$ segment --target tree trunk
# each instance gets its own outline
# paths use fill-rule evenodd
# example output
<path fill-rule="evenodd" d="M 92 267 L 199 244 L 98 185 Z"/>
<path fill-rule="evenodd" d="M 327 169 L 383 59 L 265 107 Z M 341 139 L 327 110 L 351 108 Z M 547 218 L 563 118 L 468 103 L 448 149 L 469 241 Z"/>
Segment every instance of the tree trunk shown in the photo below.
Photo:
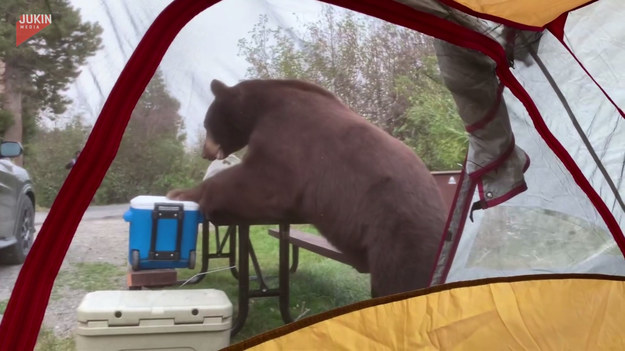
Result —
<path fill-rule="evenodd" d="M 5 64 L 3 60 L 0 60 L 0 78 L 1 76 L 0 83 L 0 94 L 3 94 L 5 90 L 5 86 L 4 81 L 5 81 L 4 77 L 5 71 Z"/>
<path fill-rule="evenodd" d="M 16 70 L 12 68 L 10 64 L 6 64 L 3 79 L 4 87 L 5 109 L 11 113 L 13 118 L 13 124 L 5 131 L 4 140 L 22 142 L 23 134 L 22 111 L 22 89 L 19 74 Z M 23 155 L 13 160 L 17 165 L 23 165 Z"/>

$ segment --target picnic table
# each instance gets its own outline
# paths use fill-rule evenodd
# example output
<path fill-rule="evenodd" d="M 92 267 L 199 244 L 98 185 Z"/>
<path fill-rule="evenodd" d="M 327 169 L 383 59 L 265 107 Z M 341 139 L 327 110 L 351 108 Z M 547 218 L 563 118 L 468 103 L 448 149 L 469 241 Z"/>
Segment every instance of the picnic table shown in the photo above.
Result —
<path fill-rule="evenodd" d="M 228 258 L 232 275 L 238 280 L 238 312 L 234 321 L 231 336 L 236 335 L 244 326 L 249 310 L 249 303 L 251 298 L 278 297 L 281 316 L 285 324 L 293 321 L 289 308 L 290 298 L 289 274 L 297 271 L 299 257 L 299 247 L 303 248 L 346 264 L 350 264 L 347 258 L 324 238 L 320 236 L 291 229 L 292 224 L 306 224 L 299 221 L 288 223 L 281 223 L 269 221 L 250 222 L 236 221 L 223 221 L 212 219 L 211 223 L 215 226 L 216 249 L 212 252 L 208 246 L 208 226 L 206 221 L 203 225 L 203 252 L 208 254 L 203 257 L 202 268 L 204 272 L 208 264 L 208 260 L 212 258 Z M 279 272 L 278 287 L 269 287 L 266 283 L 249 235 L 250 229 L 254 225 L 276 225 L 276 229 L 269 229 L 268 233 L 279 240 Z M 250 286 L 250 276 L 249 265 L 251 259 L 258 287 L 254 288 Z M 220 227 L 227 227 L 224 237 L 220 236 Z M 237 244 L 239 253 L 237 257 Z M 228 247 L 226 252 L 226 243 Z"/>
<path fill-rule="evenodd" d="M 216 247 L 213 253 L 208 246 L 208 225 L 205 221 L 203 228 L 203 253 L 202 272 L 206 272 L 209 258 L 228 258 L 231 272 L 238 281 L 239 296 L 238 301 L 238 312 L 233 324 L 231 335 L 236 335 L 244 326 L 249 310 L 249 302 L 251 298 L 272 297 L 278 297 L 282 319 L 286 324 L 293 321 L 289 308 L 289 274 L 296 272 L 299 260 L 299 248 L 303 248 L 325 257 L 350 265 L 350 260 L 339 250 L 321 236 L 292 229 L 290 225 L 307 224 L 303 220 L 293 220 L 288 222 L 266 221 L 259 221 L 253 222 L 230 219 L 211 218 L 211 222 L 215 227 Z M 250 227 L 256 225 L 269 225 L 278 227 L 269 229 L 268 234 L 279 239 L 279 279 L 277 288 L 271 288 L 266 284 L 251 241 L 249 235 Z M 432 172 L 442 195 L 448 211 L 451 207 L 461 171 Z M 251 288 L 249 265 L 251 259 L 258 286 L 258 288 Z M 226 234 L 221 238 L 219 227 L 227 227 Z M 237 258 L 237 243 L 239 254 Z M 227 251 L 225 245 L 229 243 Z"/>
<path fill-rule="evenodd" d="M 203 263 L 203 272 L 207 267 L 208 258 L 229 258 L 230 266 L 239 268 L 231 268 L 231 272 L 238 281 L 239 294 L 238 303 L 238 313 L 234 321 L 231 336 L 236 335 L 244 325 L 249 311 L 249 302 L 251 298 L 270 297 L 278 297 L 281 315 L 284 322 L 289 323 L 293 321 L 289 309 L 289 274 L 297 271 L 299 257 L 299 247 L 351 266 L 349 259 L 340 251 L 321 236 L 292 229 L 290 225 L 303 224 L 308 224 L 303 221 L 294 220 L 289 222 L 264 221 L 250 222 L 214 218 L 210 220 L 216 229 L 215 233 L 217 246 L 214 253 L 209 252 L 208 246 L 202 251 L 210 254 L 205 255 L 206 268 Z M 275 225 L 278 229 L 269 229 L 268 234 L 279 239 L 279 280 L 277 289 L 268 287 L 265 281 L 252 244 L 249 235 L 249 228 L 254 225 Z M 453 199 L 460 176 L 461 171 L 432 172 L 441 192 L 447 211 L 452 207 Z M 250 288 L 249 260 L 252 261 L 254 271 L 258 284 L 258 289 Z M 228 227 L 227 231 L 223 238 L 219 236 L 219 227 Z M 206 237 L 202 245 L 208 245 L 208 226 L 204 225 Z M 228 252 L 225 251 L 225 244 L 229 242 Z M 239 255 L 236 256 L 237 242 Z M 292 263 L 290 258 L 292 253 Z"/>

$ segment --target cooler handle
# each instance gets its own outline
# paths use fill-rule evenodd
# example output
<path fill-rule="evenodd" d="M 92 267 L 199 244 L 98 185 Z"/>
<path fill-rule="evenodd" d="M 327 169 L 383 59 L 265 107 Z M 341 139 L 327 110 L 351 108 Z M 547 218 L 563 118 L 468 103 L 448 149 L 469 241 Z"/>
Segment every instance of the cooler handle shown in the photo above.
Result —
<path fill-rule="evenodd" d="M 152 213 L 152 228 L 151 245 L 149 255 L 149 260 L 159 260 L 176 261 L 180 259 L 182 237 L 183 231 L 184 209 L 184 204 L 168 203 L 155 203 Z M 156 246 L 158 231 L 158 221 L 162 219 L 173 219 L 177 220 L 177 226 L 176 247 L 175 251 L 156 251 Z"/>

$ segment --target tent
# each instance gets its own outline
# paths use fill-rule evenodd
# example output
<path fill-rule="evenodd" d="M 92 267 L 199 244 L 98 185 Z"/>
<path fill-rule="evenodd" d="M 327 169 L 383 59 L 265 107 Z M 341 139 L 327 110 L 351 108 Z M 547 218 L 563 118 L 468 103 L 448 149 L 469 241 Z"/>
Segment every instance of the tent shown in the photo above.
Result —
<path fill-rule="evenodd" d="M 488 350 L 497 349 L 520 350 L 621 350 L 625 345 L 625 340 L 620 329 L 625 318 L 621 313 L 611 313 L 606 311 L 620 311 L 625 307 L 621 296 L 613 293 L 623 291 L 625 284 L 622 278 L 599 276 L 558 274 L 527 277 L 493 278 L 445 284 L 430 288 L 362 302 L 325 312 L 275 329 L 230 346 L 225 350 L 308 350 L 312 344 L 316 350 L 346 350 L 369 349 L 398 350 Z"/>
<path fill-rule="evenodd" d="M 304 329 L 330 324 L 342 317 L 358 321 L 349 329 L 362 328 L 360 334 L 371 335 L 365 327 L 372 318 L 361 315 L 368 312 L 380 319 L 391 314 L 400 323 L 409 315 L 430 316 L 435 312 L 447 315 L 420 330 L 423 338 L 433 336 L 429 331 L 456 323 L 457 327 L 447 329 L 446 339 L 465 341 L 465 349 L 484 348 L 471 343 L 489 319 L 457 324 L 476 316 L 488 315 L 502 319 L 504 324 L 486 328 L 504 344 L 514 339 L 519 348 L 578 345 L 580 338 L 564 339 L 587 334 L 587 347 L 599 346 L 622 348 L 625 343 L 618 339 L 619 309 L 623 307 L 621 279 L 606 276 L 625 275 L 624 201 L 625 141 L 624 111 L 625 93 L 621 83 L 625 77 L 623 41 L 625 26 L 619 21 L 624 10 L 617 0 L 564 0 L 547 4 L 541 1 L 427 0 L 376 1 L 372 0 L 327 0 L 327 2 L 404 26 L 438 38 L 439 64 L 471 137 L 469 151 L 432 278 L 433 288 L 353 306 L 351 311 L 341 311 L 296 325 Z M 56 274 L 82 216 L 115 155 L 131 111 L 175 37 L 191 19 L 219 1 L 175 0 L 155 19 L 130 57 L 107 99 L 82 154 L 82 161 L 70 172 L 23 267 L 0 328 L 0 350 L 27 350 L 33 348 Z M 590 273 L 603 275 L 536 277 L 540 273 Z M 297 335 L 293 329 L 271 334 L 282 339 Z M 568 326 L 566 335 L 553 330 L 552 322 Z M 364 347 L 361 338 L 344 348 Z M 504 276 L 527 276 L 523 279 L 492 280 Z M 501 314 L 516 308 L 518 313 L 509 319 Z M 526 339 L 539 331 L 552 330 L 533 340 Z M 386 340 L 366 339 L 384 345 Z M 507 45 L 514 36 L 516 47 Z M 592 342 L 601 339 L 605 344 Z"/>

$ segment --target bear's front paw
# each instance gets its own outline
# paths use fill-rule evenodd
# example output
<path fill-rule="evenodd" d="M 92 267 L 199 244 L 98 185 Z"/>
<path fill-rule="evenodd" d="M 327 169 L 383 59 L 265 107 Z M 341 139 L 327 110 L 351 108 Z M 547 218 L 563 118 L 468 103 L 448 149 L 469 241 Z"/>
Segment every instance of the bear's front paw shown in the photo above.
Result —
<path fill-rule="evenodd" d="M 171 200 L 186 201 L 192 201 L 197 202 L 198 198 L 195 189 L 176 189 L 169 191 L 166 196 L 167 198 Z"/>

